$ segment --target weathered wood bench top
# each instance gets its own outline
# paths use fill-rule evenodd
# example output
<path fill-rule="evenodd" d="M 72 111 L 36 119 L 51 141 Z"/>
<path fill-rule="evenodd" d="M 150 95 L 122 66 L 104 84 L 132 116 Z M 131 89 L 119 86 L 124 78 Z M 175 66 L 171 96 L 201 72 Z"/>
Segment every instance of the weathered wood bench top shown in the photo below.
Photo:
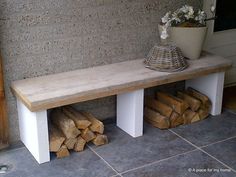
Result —
<path fill-rule="evenodd" d="M 188 61 L 190 65 L 185 71 L 170 73 L 153 71 L 144 67 L 142 59 L 135 60 L 112 64 L 62 73 L 27 79 L 12 82 L 11 88 L 14 94 L 33 112 L 39 111 L 70 104 L 118 94 L 131 91 L 169 83 L 193 78 L 227 70 L 232 65 L 231 61 L 211 54 L 206 54 L 198 60 L 192 60 Z"/>

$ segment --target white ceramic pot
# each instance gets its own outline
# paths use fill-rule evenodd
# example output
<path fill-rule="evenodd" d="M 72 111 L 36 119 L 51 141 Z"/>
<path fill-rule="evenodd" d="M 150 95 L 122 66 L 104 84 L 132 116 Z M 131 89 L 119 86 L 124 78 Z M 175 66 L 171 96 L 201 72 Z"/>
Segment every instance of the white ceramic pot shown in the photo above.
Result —
<path fill-rule="evenodd" d="M 172 43 L 179 47 L 181 50 L 184 56 L 190 59 L 194 60 L 199 59 L 203 46 L 205 40 L 207 29 L 207 27 L 170 27 L 168 31 L 169 35 L 170 35 L 167 41 L 167 43 Z M 161 28 L 162 27 L 159 27 L 159 31 Z"/>
<path fill-rule="evenodd" d="M 194 60 L 199 58 L 202 50 L 206 35 L 207 29 L 207 27 L 171 27 L 170 30 L 170 40 L 180 48 L 184 56 L 190 59 Z"/>

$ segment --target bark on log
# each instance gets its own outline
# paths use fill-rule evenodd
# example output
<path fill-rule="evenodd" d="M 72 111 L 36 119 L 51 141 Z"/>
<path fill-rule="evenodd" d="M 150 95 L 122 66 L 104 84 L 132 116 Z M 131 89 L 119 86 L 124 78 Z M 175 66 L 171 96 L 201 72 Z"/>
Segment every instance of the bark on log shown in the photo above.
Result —
<path fill-rule="evenodd" d="M 74 108 L 70 106 L 67 106 L 62 108 L 63 113 L 75 122 L 77 128 L 80 129 L 84 129 L 88 128 L 91 124 L 91 122 L 83 115 L 78 111 L 74 109 Z"/>
<path fill-rule="evenodd" d="M 65 115 L 64 114 L 61 110 L 57 109 L 56 109 L 51 112 L 51 120 L 54 125 L 61 130 L 67 139 L 72 138 L 76 138 L 80 133 L 80 132 L 76 127 L 74 121 L 70 119 Z"/>
<path fill-rule="evenodd" d="M 184 113 L 184 112 L 189 106 L 186 102 L 178 98 L 166 93 L 162 92 L 157 92 L 157 94 L 156 95 L 158 100 L 164 103 L 173 108 L 173 110 L 181 115 Z"/>
<path fill-rule="evenodd" d="M 153 98 L 147 96 L 146 98 L 145 96 L 145 106 L 146 106 L 153 109 L 154 110 L 158 112 L 162 115 L 168 118 L 171 116 L 173 109 L 167 105 Z"/>
<path fill-rule="evenodd" d="M 91 122 L 91 126 L 90 124 L 89 129 L 93 131 L 93 132 L 97 132 L 98 133 L 103 134 L 104 130 L 104 124 L 96 118 L 91 114 L 87 112 L 80 112 Z"/>
<path fill-rule="evenodd" d="M 163 116 L 159 113 L 147 107 L 145 107 L 144 112 L 144 114 L 145 120 L 154 126 L 160 129 L 168 129 L 170 126 L 170 122 L 168 118 L 164 116 Z"/>

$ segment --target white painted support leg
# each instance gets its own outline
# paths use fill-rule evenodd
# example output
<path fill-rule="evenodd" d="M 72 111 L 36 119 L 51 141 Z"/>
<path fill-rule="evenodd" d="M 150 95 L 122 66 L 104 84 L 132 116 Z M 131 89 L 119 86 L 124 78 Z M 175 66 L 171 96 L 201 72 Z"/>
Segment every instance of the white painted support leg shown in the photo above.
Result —
<path fill-rule="evenodd" d="M 143 136 L 143 111 L 144 93 L 144 89 L 140 89 L 142 90 L 139 90 L 123 94 L 117 95 L 117 126 L 119 127 L 133 137 Z"/>
<path fill-rule="evenodd" d="M 50 161 L 49 144 L 48 131 L 47 112 L 46 110 L 39 112 L 31 112 L 21 101 L 17 99 L 17 105 L 19 121 L 20 135 L 22 141 L 34 157 L 38 162 L 39 164 Z"/>
<path fill-rule="evenodd" d="M 224 72 L 220 72 L 222 73 L 217 73 L 194 79 L 190 80 L 186 80 L 186 88 L 189 87 L 191 87 L 201 92 L 209 97 L 212 103 L 212 107 L 211 114 L 213 115 L 217 115 L 221 114 L 222 106 L 223 91 L 224 83 Z"/>

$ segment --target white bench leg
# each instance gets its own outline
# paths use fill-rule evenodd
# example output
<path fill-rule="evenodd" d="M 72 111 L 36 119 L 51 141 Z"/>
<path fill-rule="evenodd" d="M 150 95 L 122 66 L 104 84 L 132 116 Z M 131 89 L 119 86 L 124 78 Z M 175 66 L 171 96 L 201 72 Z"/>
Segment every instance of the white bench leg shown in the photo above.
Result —
<path fill-rule="evenodd" d="M 142 90 L 139 90 L 127 93 L 117 95 L 117 126 L 119 127 L 133 137 L 135 137 L 142 136 L 143 132 L 143 109 L 144 93 L 144 89 L 140 89 Z"/>
<path fill-rule="evenodd" d="M 19 121 L 20 135 L 22 141 L 37 161 L 39 164 L 50 161 L 49 144 L 48 131 L 47 112 L 46 110 L 39 112 L 31 112 L 21 101 L 17 99 L 17 105 Z"/>
<path fill-rule="evenodd" d="M 221 114 L 222 106 L 223 91 L 224 83 L 224 72 L 220 72 L 222 73 L 217 73 L 194 79 L 190 80 L 186 80 L 186 88 L 189 87 L 191 87 L 201 92 L 209 97 L 212 103 L 212 107 L 211 114 L 213 115 L 217 115 Z"/>

